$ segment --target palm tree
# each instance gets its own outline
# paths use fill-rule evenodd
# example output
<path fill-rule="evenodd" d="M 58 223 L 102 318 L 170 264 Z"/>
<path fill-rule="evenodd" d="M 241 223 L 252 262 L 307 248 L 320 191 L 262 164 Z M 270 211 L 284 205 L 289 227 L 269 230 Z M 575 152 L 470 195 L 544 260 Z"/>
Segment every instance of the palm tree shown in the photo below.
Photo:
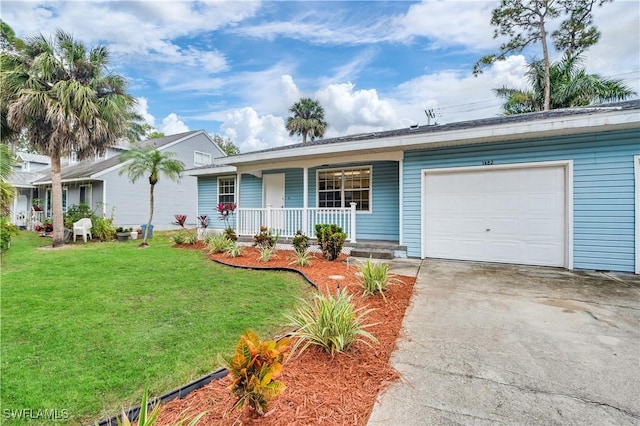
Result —
<path fill-rule="evenodd" d="M 291 137 L 295 134 L 302 135 L 304 144 L 307 140 L 307 135 L 309 135 L 312 141 L 317 137 L 322 138 L 329 124 L 324 119 L 324 110 L 317 100 L 313 100 L 309 98 L 302 98 L 291 107 L 289 111 L 293 116 L 288 117 L 286 127 Z"/>
<path fill-rule="evenodd" d="M 15 189 L 8 181 L 13 172 L 15 162 L 15 158 L 10 148 L 7 144 L 2 143 L 0 146 L 0 216 L 9 214 L 10 206 L 15 196 Z"/>
<path fill-rule="evenodd" d="M 168 178 L 176 182 L 180 179 L 180 175 L 185 167 L 184 163 L 178 160 L 173 158 L 174 153 L 168 152 L 161 152 L 152 144 L 142 146 L 137 146 L 126 152 L 121 155 L 121 161 L 128 162 L 118 173 L 121 175 L 126 173 L 133 184 L 144 175 L 148 175 L 150 187 L 150 211 L 148 221 L 141 246 L 147 246 L 147 238 L 153 217 L 154 209 L 154 189 L 159 180 L 160 175 L 163 174 Z"/>
<path fill-rule="evenodd" d="M 83 44 L 75 41 L 72 36 L 58 29 L 51 41 L 41 34 L 26 39 L 25 48 L 17 52 L 1 52 L 0 76 L 1 100 L 8 107 L 0 112 L 5 116 L 1 122 L 17 133 L 24 132 L 32 147 L 38 152 L 51 157 L 52 209 L 54 235 L 53 242 L 54 247 L 64 244 L 61 175 L 61 158 L 75 151 L 79 160 L 89 158 L 102 153 L 118 139 L 129 135 L 136 115 L 133 111 L 135 99 L 124 92 L 127 85 L 123 77 L 107 73 L 108 51 L 106 47 L 100 46 L 87 50 Z"/>
<path fill-rule="evenodd" d="M 586 70 L 580 66 L 582 62 L 580 55 L 565 55 L 562 60 L 552 64 L 550 70 L 551 91 L 550 96 L 550 109 L 556 109 L 591 105 L 595 103 L 623 100 L 636 93 L 626 86 L 619 80 L 604 78 L 596 74 L 588 74 Z M 544 65 L 542 61 L 534 61 L 528 65 L 527 77 L 530 85 L 530 90 L 521 90 L 504 87 L 493 91 L 500 97 L 506 99 L 503 109 L 505 115 L 517 114 L 544 110 Z"/>

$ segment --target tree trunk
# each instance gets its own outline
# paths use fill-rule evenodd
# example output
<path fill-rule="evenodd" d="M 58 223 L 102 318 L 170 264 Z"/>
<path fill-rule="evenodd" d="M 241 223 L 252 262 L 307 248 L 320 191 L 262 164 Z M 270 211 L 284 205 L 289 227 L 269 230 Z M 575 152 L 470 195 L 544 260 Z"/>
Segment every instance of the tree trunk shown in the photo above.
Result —
<path fill-rule="evenodd" d="M 302 134 L 303 138 L 302 142 L 305 143 L 306 143 L 307 137 L 307 131 L 303 131 Z"/>
<path fill-rule="evenodd" d="M 154 184 L 150 184 L 150 213 L 149 218 L 144 234 L 143 243 L 141 244 L 147 244 L 147 241 L 148 235 L 151 225 L 154 212 Z"/>
<path fill-rule="evenodd" d="M 53 247 L 58 247 L 64 245 L 64 228 L 62 198 L 61 169 L 61 162 L 59 152 L 54 152 L 54 154 L 51 158 L 51 172 L 52 184 L 51 195 L 52 199 L 51 201 L 53 225 L 53 232 L 52 243 Z"/>
<path fill-rule="evenodd" d="M 550 64 L 548 48 L 547 43 L 547 35 L 544 20 L 542 20 L 540 25 L 541 35 L 541 40 L 543 53 L 544 67 L 545 70 L 544 75 L 545 80 L 544 89 L 544 102 L 543 111 L 550 111 L 550 84 L 551 86 L 550 77 Z"/>

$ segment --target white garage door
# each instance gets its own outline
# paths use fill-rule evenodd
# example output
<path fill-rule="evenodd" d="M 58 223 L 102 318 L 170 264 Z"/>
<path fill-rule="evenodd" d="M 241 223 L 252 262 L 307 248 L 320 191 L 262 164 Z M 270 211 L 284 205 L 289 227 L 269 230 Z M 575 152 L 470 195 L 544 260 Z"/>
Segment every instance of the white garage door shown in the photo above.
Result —
<path fill-rule="evenodd" d="M 565 266 L 566 241 L 565 170 L 564 166 L 436 172 L 425 171 L 425 207 L 424 240 L 426 257 L 551 266 Z"/>

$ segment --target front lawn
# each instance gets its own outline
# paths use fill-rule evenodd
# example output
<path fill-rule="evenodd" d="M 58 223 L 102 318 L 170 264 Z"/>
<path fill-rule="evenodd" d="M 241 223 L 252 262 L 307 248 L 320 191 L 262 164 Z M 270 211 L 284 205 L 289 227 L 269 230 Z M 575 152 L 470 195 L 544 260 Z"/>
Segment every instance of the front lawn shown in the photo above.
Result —
<path fill-rule="evenodd" d="M 231 353 L 240 335 L 249 327 L 263 337 L 272 337 L 282 331 L 283 316 L 292 310 L 296 299 L 309 293 L 309 285 L 293 274 L 239 270 L 218 265 L 207 259 L 205 252 L 172 248 L 166 233 L 155 233 L 150 248 L 137 250 L 138 241 L 101 243 L 77 243 L 61 249 L 36 249 L 40 245 L 50 244 L 50 240 L 22 230 L 2 260 L 0 292 L 0 381 L 0 403 L 4 425 L 19 422 L 7 419 L 7 410 L 25 410 L 36 418 L 38 410 L 48 410 L 72 417 L 68 424 L 90 423 L 138 402 L 146 385 L 154 396 L 168 391 L 217 368 L 220 354 Z M 51 424 L 42 418 L 28 424 Z"/>

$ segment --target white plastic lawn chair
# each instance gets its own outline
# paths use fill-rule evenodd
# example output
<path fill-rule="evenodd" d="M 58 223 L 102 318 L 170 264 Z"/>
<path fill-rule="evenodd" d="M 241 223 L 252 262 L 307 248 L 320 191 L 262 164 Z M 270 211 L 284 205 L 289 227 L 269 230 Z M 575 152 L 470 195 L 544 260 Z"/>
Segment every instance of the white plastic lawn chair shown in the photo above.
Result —
<path fill-rule="evenodd" d="M 91 219 L 87 218 L 83 218 L 73 224 L 73 238 L 75 243 L 77 236 L 82 236 L 85 243 L 87 242 L 87 237 L 92 238 L 91 230 L 92 226 Z"/>

